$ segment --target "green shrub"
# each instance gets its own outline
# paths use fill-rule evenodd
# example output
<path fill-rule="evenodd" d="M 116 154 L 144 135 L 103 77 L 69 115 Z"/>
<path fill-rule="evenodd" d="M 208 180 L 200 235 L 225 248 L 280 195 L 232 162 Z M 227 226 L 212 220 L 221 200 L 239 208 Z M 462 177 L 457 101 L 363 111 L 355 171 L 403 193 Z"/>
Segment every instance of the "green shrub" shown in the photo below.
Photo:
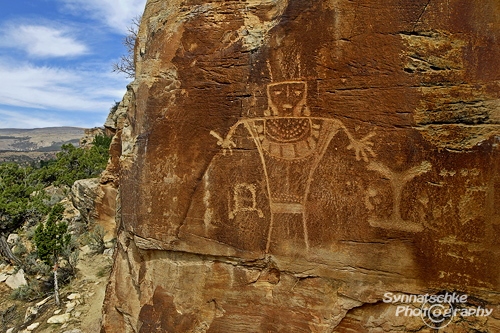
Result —
<path fill-rule="evenodd" d="M 109 261 L 107 262 L 106 262 L 105 266 L 101 267 L 97 273 L 96 272 L 96 276 L 100 278 L 103 277 L 109 277 L 110 273 L 111 274 L 112 267 L 112 263 L 113 262 Z"/>
<path fill-rule="evenodd" d="M 17 256 L 17 257 L 21 257 L 27 254 L 28 252 L 28 251 L 25 245 L 22 241 L 17 241 L 13 247 L 13 254 Z"/>
<path fill-rule="evenodd" d="M 43 297 L 43 293 L 41 292 L 40 287 L 38 281 L 34 280 L 32 280 L 26 285 L 21 286 L 16 289 L 13 290 L 11 294 L 11 298 L 16 300 L 31 301 L 38 299 L 42 297 Z"/>
<path fill-rule="evenodd" d="M 104 252 L 105 248 L 104 237 L 106 232 L 105 231 L 103 227 L 99 225 L 96 225 L 93 230 L 88 232 L 85 238 L 85 242 L 86 242 L 93 253 L 96 253 L 101 254 Z"/>
<path fill-rule="evenodd" d="M 22 259 L 22 267 L 25 272 L 30 275 L 35 275 L 48 276 L 51 274 L 52 268 L 48 265 L 39 259 L 36 252 L 32 252 Z"/>

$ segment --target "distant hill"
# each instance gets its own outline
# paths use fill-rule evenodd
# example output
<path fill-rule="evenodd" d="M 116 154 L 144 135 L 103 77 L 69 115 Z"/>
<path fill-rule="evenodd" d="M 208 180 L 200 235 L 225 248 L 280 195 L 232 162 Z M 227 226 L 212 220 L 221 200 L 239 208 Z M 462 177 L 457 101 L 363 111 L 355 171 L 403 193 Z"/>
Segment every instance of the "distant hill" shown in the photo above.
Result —
<path fill-rule="evenodd" d="M 76 146 L 79 146 L 79 141 L 84 135 L 85 128 L 69 127 L 49 127 L 47 128 L 25 129 L 0 129 L 0 162 L 6 161 L 23 162 L 28 162 L 36 160 L 43 160 L 52 158 L 60 149 L 63 144 L 71 143 Z"/>

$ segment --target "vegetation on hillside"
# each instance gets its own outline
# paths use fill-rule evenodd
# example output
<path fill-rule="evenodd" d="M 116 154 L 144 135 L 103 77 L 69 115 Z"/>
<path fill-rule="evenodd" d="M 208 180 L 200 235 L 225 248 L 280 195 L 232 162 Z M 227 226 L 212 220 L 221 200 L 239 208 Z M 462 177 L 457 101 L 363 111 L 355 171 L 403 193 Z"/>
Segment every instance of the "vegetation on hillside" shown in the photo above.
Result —
<path fill-rule="evenodd" d="M 46 215 L 50 209 L 45 202 L 45 196 L 42 189 L 50 185 L 64 185 L 71 186 L 75 180 L 96 177 L 105 169 L 109 156 L 108 152 L 111 138 L 104 136 L 96 136 L 91 147 L 87 149 L 77 148 L 70 144 L 63 145 L 61 150 L 57 155 L 56 159 L 48 161 L 42 161 L 39 165 L 21 166 L 14 163 L 0 163 L 0 234 L 7 234 L 12 232 L 27 221 L 32 225 L 39 221 L 41 217 Z"/>
<path fill-rule="evenodd" d="M 38 180 L 47 185 L 51 184 L 56 185 L 66 185 L 71 186 L 75 180 L 96 177 L 105 169 L 109 156 L 108 152 L 111 141 L 111 137 L 101 136 L 96 136 L 90 149 L 77 148 L 70 144 L 63 145 L 55 160 L 45 161 L 41 161 L 41 167 L 36 171 Z"/>
<path fill-rule="evenodd" d="M 110 137 L 102 136 L 96 136 L 90 146 L 85 148 L 78 148 L 70 144 L 63 145 L 60 151 L 55 159 L 25 166 L 9 162 L 0 164 L 0 258 L 15 265 L 25 268 L 25 271 L 36 270 L 36 266 L 53 266 L 55 283 L 57 287 L 57 271 L 59 258 L 64 259 L 67 264 L 66 270 L 74 272 L 75 260 L 71 258 L 75 248 L 68 230 L 68 225 L 62 221 L 64 208 L 61 204 L 51 201 L 44 189 L 50 186 L 71 186 L 76 180 L 81 179 L 96 177 L 105 169 L 109 156 Z M 25 249 L 19 253 L 13 253 L 11 246 L 7 242 L 7 236 L 19 230 L 22 226 L 24 230 L 34 230 L 29 238 L 36 248 L 30 252 Z M 16 244 L 16 249 L 24 249 L 23 242 Z M 35 273 L 41 273 L 42 269 Z"/>

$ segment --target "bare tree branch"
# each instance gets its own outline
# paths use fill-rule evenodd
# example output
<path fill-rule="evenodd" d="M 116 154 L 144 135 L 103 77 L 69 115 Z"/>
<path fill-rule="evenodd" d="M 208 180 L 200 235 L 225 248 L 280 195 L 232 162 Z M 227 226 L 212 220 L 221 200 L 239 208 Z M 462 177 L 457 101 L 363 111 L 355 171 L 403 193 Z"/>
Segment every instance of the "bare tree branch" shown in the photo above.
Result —
<path fill-rule="evenodd" d="M 126 74 L 128 78 L 135 78 L 135 65 L 134 52 L 139 26 L 140 26 L 141 16 L 137 16 L 132 19 L 131 25 L 127 28 L 128 34 L 124 38 L 122 42 L 126 49 L 126 54 L 121 56 L 119 61 L 113 64 L 113 72 L 122 73 Z"/>

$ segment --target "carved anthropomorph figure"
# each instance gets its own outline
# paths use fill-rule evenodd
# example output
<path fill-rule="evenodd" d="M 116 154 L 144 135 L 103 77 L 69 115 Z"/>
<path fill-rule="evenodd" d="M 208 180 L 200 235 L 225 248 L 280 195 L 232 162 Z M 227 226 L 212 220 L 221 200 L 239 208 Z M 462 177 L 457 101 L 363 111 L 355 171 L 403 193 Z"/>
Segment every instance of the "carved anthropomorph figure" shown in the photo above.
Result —
<path fill-rule="evenodd" d="M 244 126 L 251 136 L 258 150 L 262 162 L 271 212 L 270 223 L 267 239 L 266 252 L 269 252 L 273 239 L 273 229 L 277 223 L 286 223 L 291 219 L 299 218 L 302 223 L 303 240 L 307 251 L 309 247 L 307 212 L 305 208 L 313 176 L 331 140 L 340 130 L 344 131 L 351 143 L 346 148 L 354 150 L 358 161 L 362 159 L 368 161 L 369 156 L 376 156 L 371 148 L 372 144 L 369 140 L 373 133 L 358 141 L 354 138 L 341 121 L 329 118 L 311 117 L 307 102 L 307 82 L 298 80 L 272 83 L 267 86 L 268 108 L 264 113 L 264 117 L 247 118 L 241 119 L 231 127 L 225 138 L 211 130 L 211 134 L 218 139 L 218 144 L 224 149 L 224 153 L 238 147 L 232 139 L 238 127 Z"/>

